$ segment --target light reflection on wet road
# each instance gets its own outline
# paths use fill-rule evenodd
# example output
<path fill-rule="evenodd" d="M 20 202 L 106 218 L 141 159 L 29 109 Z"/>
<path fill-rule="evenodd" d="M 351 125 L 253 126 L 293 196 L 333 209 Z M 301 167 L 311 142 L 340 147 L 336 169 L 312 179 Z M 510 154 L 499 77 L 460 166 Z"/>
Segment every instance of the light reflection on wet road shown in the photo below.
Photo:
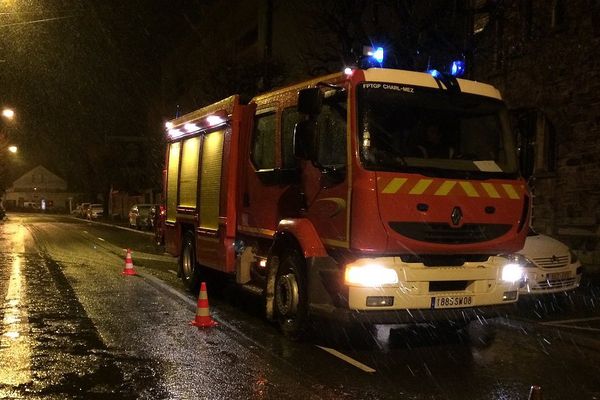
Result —
<path fill-rule="evenodd" d="M 13 386 L 25 384 L 31 382 L 31 350 L 29 336 L 29 324 L 25 297 L 25 287 L 26 281 L 22 274 L 22 257 L 25 250 L 25 237 L 26 229 L 21 225 L 10 225 L 5 237 L 9 240 L 12 252 L 8 254 L 0 254 L 5 260 L 1 263 L 9 267 L 8 285 L 5 289 L 4 294 L 2 333 L 0 340 L 0 349 L 2 356 L 0 360 L 0 375 L 2 382 Z M 0 388 L 0 397 L 5 398 L 10 394 Z"/>
<path fill-rule="evenodd" d="M 4 315 L 2 329 L 2 336 L 0 342 L 0 349 L 2 349 L 2 357 L 0 360 L 0 376 L 5 383 L 9 385 L 20 385 L 25 384 L 31 381 L 31 351 L 29 337 L 29 325 L 27 311 L 23 297 L 25 292 L 24 288 L 25 282 L 21 273 L 21 258 L 18 254 L 13 260 L 4 306 Z M 4 398 L 5 394 L 0 391 L 0 397 Z"/>

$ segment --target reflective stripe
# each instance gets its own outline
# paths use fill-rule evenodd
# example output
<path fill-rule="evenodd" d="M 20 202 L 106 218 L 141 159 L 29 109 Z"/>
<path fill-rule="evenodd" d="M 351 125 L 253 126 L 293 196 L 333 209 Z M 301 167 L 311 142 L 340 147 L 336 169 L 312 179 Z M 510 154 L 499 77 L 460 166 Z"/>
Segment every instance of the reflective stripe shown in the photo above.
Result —
<path fill-rule="evenodd" d="M 469 198 L 470 197 L 480 197 L 474 186 L 469 182 L 461 182 L 463 181 L 459 182 L 459 183 Z"/>
<path fill-rule="evenodd" d="M 520 187 L 512 184 L 489 183 L 485 182 L 481 183 L 477 182 L 449 180 L 429 179 L 392 178 L 380 193 L 385 194 L 395 194 L 400 192 L 405 194 L 416 195 L 423 195 L 446 196 L 459 196 L 464 193 L 468 197 L 475 198 L 484 197 L 496 199 L 507 199 L 517 200 L 521 198 L 520 194 L 525 188 L 521 185 Z M 458 185 L 461 189 L 455 189 Z"/>
<path fill-rule="evenodd" d="M 520 197 L 518 193 L 516 191 L 513 185 L 507 184 L 502 184 L 502 186 L 509 197 L 509 198 L 514 199 L 519 199 Z"/>
<path fill-rule="evenodd" d="M 421 194 L 430 186 L 433 181 L 432 179 L 421 179 L 411 190 L 408 194 Z"/>
<path fill-rule="evenodd" d="M 446 181 L 442 183 L 442 184 L 435 193 L 435 195 L 440 196 L 446 196 L 453 189 L 457 182 L 455 181 Z"/>
<path fill-rule="evenodd" d="M 489 197 L 494 198 L 498 198 L 502 197 L 500 195 L 493 184 L 487 183 L 481 183 L 482 186 L 489 196 Z"/>
<path fill-rule="evenodd" d="M 406 183 L 407 179 L 405 178 L 393 178 L 384 189 L 382 192 L 383 193 L 391 194 L 395 193 Z"/>

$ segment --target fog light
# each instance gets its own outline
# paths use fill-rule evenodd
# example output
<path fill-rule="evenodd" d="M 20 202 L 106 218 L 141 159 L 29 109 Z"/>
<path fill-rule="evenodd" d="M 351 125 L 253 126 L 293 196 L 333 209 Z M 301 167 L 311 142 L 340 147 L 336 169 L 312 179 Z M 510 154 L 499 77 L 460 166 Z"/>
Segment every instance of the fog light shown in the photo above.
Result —
<path fill-rule="evenodd" d="M 367 296 L 366 302 L 366 306 L 372 307 L 385 306 L 393 306 L 394 301 L 394 297 L 392 296 Z"/>
<path fill-rule="evenodd" d="M 503 301 L 509 301 L 516 300 L 518 295 L 518 291 L 509 291 L 503 293 Z"/>

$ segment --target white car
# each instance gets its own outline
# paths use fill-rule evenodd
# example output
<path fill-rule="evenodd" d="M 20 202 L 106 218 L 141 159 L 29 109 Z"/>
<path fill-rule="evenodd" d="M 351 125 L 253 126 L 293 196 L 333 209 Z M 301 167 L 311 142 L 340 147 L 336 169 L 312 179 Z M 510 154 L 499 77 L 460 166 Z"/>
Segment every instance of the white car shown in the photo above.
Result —
<path fill-rule="evenodd" d="M 101 204 L 91 204 L 87 209 L 87 219 L 91 220 L 96 219 L 103 216 L 103 205 Z"/>
<path fill-rule="evenodd" d="M 519 291 L 521 295 L 553 293 L 566 291 L 575 289 L 579 286 L 583 269 L 577 256 L 570 250 L 568 246 L 557 240 L 545 235 L 536 232 L 530 229 L 524 247 L 519 253 L 527 259 L 527 263 L 525 267 L 525 273 L 526 283 Z"/>

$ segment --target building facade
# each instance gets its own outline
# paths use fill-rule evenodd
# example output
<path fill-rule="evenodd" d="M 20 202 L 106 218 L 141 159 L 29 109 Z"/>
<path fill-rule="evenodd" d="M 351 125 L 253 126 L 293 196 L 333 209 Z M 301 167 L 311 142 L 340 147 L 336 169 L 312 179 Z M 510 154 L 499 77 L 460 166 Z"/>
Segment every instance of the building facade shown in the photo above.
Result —
<path fill-rule="evenodd" d="M 77 197 L 77 193 L 69 192 L 67 182 L 44 167 L 40 165 L 27 172 L 13 182 L 11 186 L 7 189 L 3 200 L 4 206 L 8 209 L 15 209 L 48 210 L 63 212 L 69 212 L 74 205 L 73 201 Z"/>
<path fill-rule="evenodd" d="M 598 140 L 600 133 L 600 0 L 553 0 L 547 1 L 509 0 L 494 8 L 485 7 L 487 2 L 480 2 L 482 6 L 474 15 L 473 37 L 476 48 L 472 78 L 489 82 L 500 88 L 510 108 L 521 139 L 521 151 L 533 154 L 534 175 L 531 181 L 534 192 L 533 226 L 539 231 L 559 238 L 574 247 L 585 262 L 599 264 L 600 260 L 600 147 Z"/>

